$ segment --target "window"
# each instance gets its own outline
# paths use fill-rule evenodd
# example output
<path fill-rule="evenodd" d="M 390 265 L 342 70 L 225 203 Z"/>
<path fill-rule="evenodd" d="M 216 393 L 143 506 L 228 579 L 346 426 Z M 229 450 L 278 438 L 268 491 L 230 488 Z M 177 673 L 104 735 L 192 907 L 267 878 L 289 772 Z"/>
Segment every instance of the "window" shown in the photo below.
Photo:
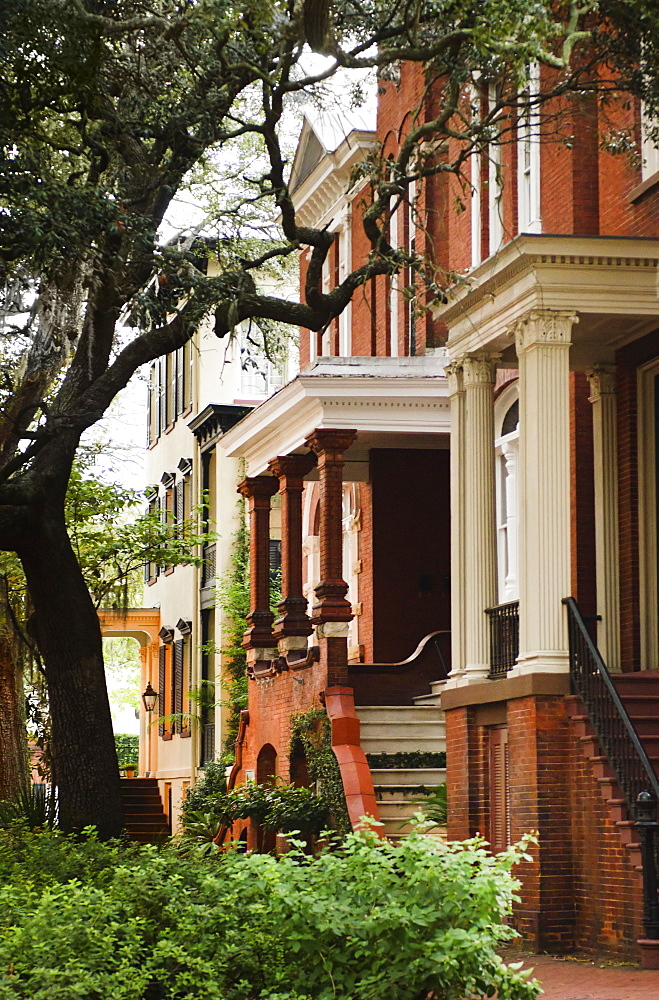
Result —
<path fill-rule="evenodd" d="M 149 445 L 153 444 L 179 416 L 188 412 L 192 406 L 192 396 L 194 352 L 192 341 L 188 341 L 185 346 L 170 354 L 160 358 L 151 365 L 149 374 L 148 415 L 148 429 L 147 440 Z"/>
<path fill-rule="evenodd" d="M 488 213 L 489 235 L 489 253 L 494 254 L 499 250 L 503 242 L 504 234 L 502 207 L 502 147 L 497 134 L 490 143 L 488 150 Z M 491 84 L 488 89 L 488 104 L 490 113 L 497 107 L 498 96 L 496 85 Z"/>
<path fill-rule="evenodd" d="M 416 309 L 416 273 L 413 268 L 409 266 L 407 273 L 408 296 L 406 302 L 407 349 L 410 356 L 414 356 L 416 352 L 416 324 L 417 320 Z M 407 251 L 412 260 L 416 254 L 416 227 L 417 223 L 416 212 L 416 205 L 418 194 L 414 187 L 410 185 L 406 227 Z"/>
<path fill-rule="evenodd" d="M 337 232 L 338 248 L 338 283 L 342 283 L 351 271 L 351 214 L 349 206 L 345 213 L 342 228 Z M 351 356 L 351 303 L 349 303 L 338 318 L 339 330 L 339 356 L 346 357 Z"/>
<path fill-rule="evenodd" d="M 399 355 L 399 328 L 398 317 L 400 284 L 398 272 L 391 276 L 389 284 L 389 302 L 390 332 L 389 355 L 394 357 Z M 399 249 L 399 198 L 396 194 L 390 198 L 390 210 L 391 214 L 389 226 L 389 242 L 394 249 Z"/>
<path fill-rule="evenodd" d="M 530 68 L 528 86 L 521 95 L 525 105 L 520 111 L 517 128 L 518 178 L 518 233 L 538 233 L 542 232 L 540 207 L 540 119 L 538 107 L 533 105 L 539 91 L 539 68 L 537 64 Z"/>
<path fill-rule="evenodd" d="M 648 179 L 659 171 L 659 147 L 650 135 L 651 130 L 657 127 L 657 123 L 647 114 L 643 103 L 641 106 L 641 147 L 642 163 L 641 170 L 642 180 Z"/>
<path fill-rule="evenodd" d="M 517 600 L 519 596 L 518 563 L 518 506 L 519 402 L 517 396 L 517 382 L 504 391 L 497 401 L 495 414 L 496 510 L 498 577 L 498 600 L 501 605 Z"/>

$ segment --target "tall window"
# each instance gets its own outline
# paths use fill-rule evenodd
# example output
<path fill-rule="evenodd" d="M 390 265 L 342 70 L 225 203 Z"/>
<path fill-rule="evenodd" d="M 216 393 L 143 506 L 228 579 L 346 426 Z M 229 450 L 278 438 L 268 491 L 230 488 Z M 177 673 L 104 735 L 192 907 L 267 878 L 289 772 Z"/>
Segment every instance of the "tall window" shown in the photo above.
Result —
<path fill-rule="evenodd" d="M 398 318 L 400 283 L 399 274 L 397 272 L 390 277 L 389 292 L 390 340 L 389 353 L 392 358 L 399 355 L 399 325 Z M 389 226 L 389 242 L 394 249 L 398 249 L 400 245 L 399 222 L 399 212 L 400 208 L 399 197 L 395 195 L 390 198 L 390 208 L 391 214 Z"/>
<path fill-rule="evenodd" d="M 641 104 L 641 133 L 642 143 L 641 147 L 642 161 L 641 171 L 642 175 L 642 181 L 648 179 L 659 171 L 659 147 L 649 133 L 657 124 L 646 112 L 645 106 Z"/>
<path fill-rule="evenodd" d="M 499 250 L 503 242 L 504 236 L 502 195 L 503 191 L 501 174 L 502 166 L 502 146 L 496 133 L 488 147 L 488 211 L 489 233 L 489 253 L 494 254 Z M 488 89 L 488 104 L 490 115 L 496 107 L 498 98 L 496 85 L 491 84 Z"/>
<path fill-rule="evenodd" d="M 348 206 L 343 218 L 343 224 L 337 234 L 338 246 L 338 282 L 342 283 L 351 271 L 351 214 Z M 351 336 L 351 302 L 346 307 L 340 315 L 338 320 L 339 326 L 339 355 L 343 357 L 351 356 L 352 351 Z"/>
<path fill-rule="evenodd" d="M 518 457 L 519 441 L 517 384 L 505 390 L 497 402 L 495 432 L 497 548 L 498 566 L 498 598 L 501 605 L 518 599 L 519 593 L 518 566 Z"/>
<path fill-rule="evenodd" d="M 523 106 L 520 111 L 517 128 L 518 174 L 518 232 L 523 233 L 538 233 L 542 232 L 540 206 L 540 119 L 538 107 L 534 104 L 539 92 L 539 68 L 537 64 L 530 68 L 528 85 L 522 95 Z"/>

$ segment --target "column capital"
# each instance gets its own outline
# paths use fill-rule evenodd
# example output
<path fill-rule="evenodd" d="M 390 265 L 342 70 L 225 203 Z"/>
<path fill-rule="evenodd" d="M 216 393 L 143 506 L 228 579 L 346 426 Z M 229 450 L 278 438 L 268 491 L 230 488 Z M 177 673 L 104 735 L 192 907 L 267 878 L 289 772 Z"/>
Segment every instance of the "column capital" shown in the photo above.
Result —
<path fill-rule="evenodd" d="M 237 492 L 248 499 L 261 498 L 270 498 L 279 490 L 279 480 L 274 476 L 265 476 L 247 477 L 240 482 L 237 487 Z"/>
<path fill-rule="evenodd" d="M 558 346 L 570 347 L 571 342 L 571 334 L 572 326 L 577 323 L 579 318 L 577 314 L 565 311 L 547 309 L 531 311 L 513 325 L 512 329 L 514 333 L 518 356 L 535 345 Z"/>
<path fill-rule="evenodd" d="M 274 477 L 283 482 L 280 482 L 280 489 L 286 488 L 287 480 L 292 479 L 298 479 L 301 481 L 305 475 L 309 473 L 316 463 L 316 454 L 312 451 L 302 454 L 295 454 L 283 456 L 278 456 L 268 463 L 268 468 Z"/>
<path fill-rule="evenodd" d="M 318 456 L 324 453 L 332 452 L 340 456 L 350 447 L 357 437 L 357 431 L 352 429 L 339 429 L 321 428 L 315 430 L 306 438 L 305 445 Z"/>
<path fill-rule="evenodd" d="M 479 385 L 494 385 L 496 378 L 497 363 L 499 359 L 499 355 L 479 354 L 465 356 L 462 360 L 464 387 Z"/>
<path fill-rule="evenodd" d="M 449 398 L 458 394 L 464 392 L 464 374 L 462 361 L 454 360 L 447 365 L 444 370 L 448 385 L 449 393 Z"/>
<path fill-rule="evenodd" d="M 589 401 L 592 403 L 598 402 L 602 396 L 615 396 L 616 390 L 616 366 L 606 365 L 597 366 L 585 372 L 590 384 L 590 392 Z"/>

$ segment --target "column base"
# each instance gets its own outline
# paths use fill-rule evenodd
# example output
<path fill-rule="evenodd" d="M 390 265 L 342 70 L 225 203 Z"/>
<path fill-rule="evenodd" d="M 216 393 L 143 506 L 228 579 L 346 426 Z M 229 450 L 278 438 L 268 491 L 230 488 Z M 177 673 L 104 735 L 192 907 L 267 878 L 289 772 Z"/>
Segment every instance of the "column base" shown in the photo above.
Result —
<path fill-rule="evenodd" d="M 508 678 L 533 673 L 549 673 L 568 674 L 570 669 L 569 656 L 568 651 L 552 650 L 540 650 L 532 652 L 521 654 L 513 668 L 507 674 Z"/>

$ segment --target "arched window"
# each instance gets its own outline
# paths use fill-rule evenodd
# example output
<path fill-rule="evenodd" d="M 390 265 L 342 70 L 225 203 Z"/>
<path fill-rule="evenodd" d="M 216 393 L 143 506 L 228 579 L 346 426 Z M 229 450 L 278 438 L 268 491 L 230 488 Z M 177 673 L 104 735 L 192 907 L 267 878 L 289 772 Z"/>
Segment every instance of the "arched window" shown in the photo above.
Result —
<path fill-rule="evenodd" d="M 519 596 L 518 565 L 518 537 L 519 533 L 518 498 L 519 420 L 519 406 L 517 381 L 506 388 L 496 401 L 495 408 L 496 513 L 498 574 L 498 597 L 500 605 L 517 600 Z"/>

